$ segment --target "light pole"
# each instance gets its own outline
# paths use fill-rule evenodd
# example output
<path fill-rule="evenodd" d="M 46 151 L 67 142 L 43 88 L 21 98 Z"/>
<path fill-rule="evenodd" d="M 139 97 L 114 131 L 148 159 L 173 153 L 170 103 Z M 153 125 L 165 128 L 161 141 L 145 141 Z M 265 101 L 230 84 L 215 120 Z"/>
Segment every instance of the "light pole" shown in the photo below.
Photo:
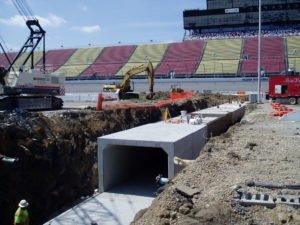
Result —
<path fill-rule="evenodd" d="M 257 68 L 258 78 L 258 88 L 257 99 L 257 103 L 261 103 L 261 0 L 259 0 L 259 21 L 258 38 L 258 64 Z"/>

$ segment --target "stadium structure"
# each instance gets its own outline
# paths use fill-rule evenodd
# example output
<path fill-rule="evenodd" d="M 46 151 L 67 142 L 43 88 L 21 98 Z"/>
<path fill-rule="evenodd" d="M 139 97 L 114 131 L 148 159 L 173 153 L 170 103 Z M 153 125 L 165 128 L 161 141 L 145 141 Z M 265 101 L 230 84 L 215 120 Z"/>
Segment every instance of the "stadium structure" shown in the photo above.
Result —
<path fill-rule="evenodd" d="M 256 76 L 257 70 L 258 41 L 257 37 L 258 23 L 258 0 L 207 0 L 207 10 L 192 9 L 183 11 L 184 37 L 182 42 L 174 43 L 156 43 L 137 45 L 122 45 L 114 46 L 48 50 L 46 54 L 47 71 L 64 73 L 68 79 L 99 79 L 122 78 L 128 69 L 150 60 L 155 68 L 155 74 L 156 78 L 183 77 L 233 77 Z M 279 74 L 286 71 L 293 67 L 296 73 L 300 73 L 300 31 L 299 27 L 300 15 L 300 0 L 264 0 L 262 4 L 262 52 L 261 65 L 266 76 L 273 74 Z M 42 65 L 42 52 L 37 52 L 34 56 L 37 68 Z M 7 61 L 3 54 L 0 54 L 0 65 L 7 65 Z M 11 51 L 8 56 L 13 59 L 17 53 Z M 27 53 L 23 54 L 19 61 L 25 58 Z M 139 74 L 142 79 L 147 74 Z"/>

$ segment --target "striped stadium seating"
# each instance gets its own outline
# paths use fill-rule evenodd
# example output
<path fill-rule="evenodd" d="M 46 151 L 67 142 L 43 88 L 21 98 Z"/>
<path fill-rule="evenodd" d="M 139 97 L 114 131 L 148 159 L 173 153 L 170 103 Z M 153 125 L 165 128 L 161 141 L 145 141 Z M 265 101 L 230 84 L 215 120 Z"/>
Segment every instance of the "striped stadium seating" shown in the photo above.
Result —
<path fill-rule="evenodd" d="M 9 66 L 9 63 L 6 58 L 3 52 L 2 54 L 1 52 L 0 57 L 0 66 L 2 66 L 6 68 Z M 15 52 L 11 52 L 7 53 L 8 56 L 11 61 L 12 62 L 16 56 L 18 54 Z"/>
<path fill-rule="evenodd" d="M 236 74 L 238 69 L 239 64 L 239 60 L 214 60 L 204 61 L 202 60 L 196 72 L 198 74 L 201 76 L 203 74 L 212 74 L 231 75 Z"/>
<path fill-rule="evenodd" d="M 133 45 L 128 45 L 130 46 L 119 46 L 107 47 L 103 49 L 103 50 L 95 62 L 80 74 L 80 77 L 85 78 L 91 78 L 92 76 L 97 77 L 110 77 L 116 74 L 125 63 L 127 62 L 137 46 Z"/>
<path fill-rule="evenodd" d="M 285 70 L 285 54 L 284 39 L 280 37 L 265 37 L 261 39 L 261 68 L 263 68 L 266 73 L 279 73 Z M 244 40 L 243 59 L 241 67 L 241 74 L 253 74 L 257 73 L 257 69 L 258 47 L 258 38 L 248 38 Z"/>
<path fill-rule="evenodd" d="M 66 63 L 66 62 L 76 50 L 77 49 L 61 49 L 57 50 L 49 50 L 46 54 L 46 70 L 49 72 L 53 72 Z M 42 67 L 42 59 L 40 59 L 38 63 L 35 65 L 38 67 Z"/>
<path fill-rule="evenodd" d="M 288 64 L 289 68 L 294 68 L 295 70 L 295 72 L 300 72 L 300 36 L 290 36 L 292 37 L 287 37 L 287 48 Z"/>
<path fill-rule="evenodd" d="M 122 76 L 130 69 L 135 66 L 137 66 L 144 63 L 148 63 L 148 60 L 151 61 L 155 69 L 156 67 L 162 59 L 165 52 L 168 46 L 168 44 L 153 44 L 149 45 L 142 45 L 138 46 L 132 55 L 127 63 L 118 71 L 116 75 L 121 76 Z M 142 73 L 138 75 L 146 75 L 145 71 Z"/>
<path fill-rule="evenodd" d="M 246 38 L 244 39 L 236 39 L 197 41 L 187 41 L 178 43 L 162 44 L 151 44 L 120 46 L 114 46 L 102 48 L 65 49 L 49 50 L 46 55 L 47 70 L 63 73 L 69 78 L 91 79 L 104 78 L 111 78 L 115 76 L 121 77 L 131 68 L 151 61 L 155 67 L 155 76 L 168 77 L 171 71 L 175 71 L 175 76 L 181 77 L 226 75 L 230 76 L 235 75 L 255 75 L 257 72 L 257 47 L 258 43 L 257 38 Z M 278 73 L 286 70 L 286 65 L 290 67 L 295 68 L 296 72 L 300 72 L 300 36 L 290 36 L 286 38 L 280 37 L 266 37 L 262 38 L 262 53 L 261 66 L 267 74 Z M 37 51 L 34 56 L 37 67 L 41 67 L 42 61 L 42 51 Z M 20 64 L 29 53 L 24 53 L 15 63 L 15 69 L 19 69 Z M 0 65 L 8 66 L 8 63 L 3 54 L 0 54 Z M 11 60 L 16 56 L 17 52 L 11 53 L 9 53 Z M 25 69 L 29 68 L 30 64 L 30 60 L 25 64 Z M 145 72 L 138 74 L 144 76 Z"/>
<path fill-rule="evenodd" d="M 183 75 L 188 76 L 193 74 L 200 59 L 202 55 L 205 44 L 205 42 L 201 41 L 186 41 L 188 42 L 176 43 L 171 43 L 162 61 L 155 71 L 155 74 L 161 76 L 168 76 L 170 71 L 175 71 L 175 76 L 181 76 Z"/>
<path fill-rule="evenodd" d="M 241 39 L 229 39 L 225 40 L 208 40 L 202 59 L 195 73 L 200 75 L 205 74 L 220 74 L 224 75 L 229 74 L 236 74 L 238 69 L 239 62 L 241 51 L 241 46 L 242 42 Z"/>
<path fill-rule="evenodd" d="M 77 49 L 74 53 L 67 61 L 63 66 L 59 68 L 56 72 L 65 74 L 66 78 L 74 78 L 78 76 L 88 67 L 92 64 L 93 64 L 95 60 L 99 55 L 103 49 L 104 48 L 80 48 L 82 49 Z"/>
<path fill-rule="evenodd" d="M 20 56 L 20 57 L 15 63 L 14 67 L 17 71 L 20 67 L 20 66 L 24 61 L 29 54 L 28 52 L 24 53 Z M 34 53 L 34 65 L 36 65 L 41 59 L 43 55 L 42 51 L 37 51 L 35 52 Z M 31 66 L 31 59 L 29 58 L 25 65 L 24 70 L 29 70 Z"/>

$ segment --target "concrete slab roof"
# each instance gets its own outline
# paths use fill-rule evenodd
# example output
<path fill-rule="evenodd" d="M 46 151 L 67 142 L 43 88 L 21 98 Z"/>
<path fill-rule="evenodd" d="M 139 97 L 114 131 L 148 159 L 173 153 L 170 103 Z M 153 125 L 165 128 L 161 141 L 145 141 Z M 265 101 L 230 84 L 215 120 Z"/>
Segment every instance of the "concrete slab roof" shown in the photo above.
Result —
<path fill-rule="evenodd" d="M 202 115 L 203 118 L 208 117 L 222 117 L 226 115 L 231 112 L 217 109 L 206 109 L 204 110 L 196 111 L 191 114 L 194 115 Z"/>
<path fill-rule="evenodd" d="M 146 142 L 173 143 L 184 138 L 189 135 L 193 134 L 202 129 L 206 126 L 205 124 L 195 125 L 191 125 L 184 123 L 174 124 L 162 121 L 160 122 L 148 124 L 130 129 L 108 135 L 103 136 L 99 138 L 101 141 L 106 140 L 110 141 L 115 140 L 114 144 L 117 144 L 118 141 L 121 141 L 124 145 L 124 141 L 135 142 L 139 141 Z"/>
<path fill-rule="evenodd" d="M 231 103 L 233 104 L 227 103 L 219 105 L 219 108 L 222 108 L 227 109 L 225 108 L 230 109 L 237 109 L 241 107 L 241 105 L 239 104 Z M 218 108 L 216 107 L 211 107 L 214 108 Z"/>
<path fill-rule="evenodd" d="M 221 117 L 229 113 L 235 112 L 236 110 L 241 108 L 239 104 L 224 104 L 210 108 L 205 109 L 193 112 L 192 115 L 200 114 L 204 116 L 202 117 Z"/>

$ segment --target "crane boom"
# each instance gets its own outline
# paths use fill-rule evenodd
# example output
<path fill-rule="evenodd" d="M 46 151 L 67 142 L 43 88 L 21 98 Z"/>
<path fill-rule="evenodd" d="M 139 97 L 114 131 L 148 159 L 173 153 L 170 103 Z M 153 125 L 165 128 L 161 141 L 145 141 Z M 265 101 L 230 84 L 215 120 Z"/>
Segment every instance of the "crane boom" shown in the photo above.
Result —
<path fill-rule="evenodd" d="M 12 61 L 9 60 L 2 45 L 0 46 L 6 57 L 9 63 L 7 68 L 0 67 L 0 110 L 8 110 L 18 108 L 31 110 L 52 109 L 59 109 L 62 107 L 63 103 L 62 99 L 55 97 L 59 95 L 64 95 L 64 86 L 65 78 L 62 74 L 46 73 L 45 68 L 45 31 L 41 26 L 38 20 L 34 16 L 31 10 L 25 0 L 11 0 L 25 21 L 27 26 L 30 31 L 30 35 L 29 36 L 20 50 Z M 43 39 L 43 71 L 34 70 L 34 52 L 36 48 Z M 18 65 L 15 65 L 17 61 L 25 52 L 29 52 L 19 65 L 19 71 L 15 71 L 14 68 Z M 25 64 L 30 58 L 31 60 L 30 70 L 25 69 Z"/>

